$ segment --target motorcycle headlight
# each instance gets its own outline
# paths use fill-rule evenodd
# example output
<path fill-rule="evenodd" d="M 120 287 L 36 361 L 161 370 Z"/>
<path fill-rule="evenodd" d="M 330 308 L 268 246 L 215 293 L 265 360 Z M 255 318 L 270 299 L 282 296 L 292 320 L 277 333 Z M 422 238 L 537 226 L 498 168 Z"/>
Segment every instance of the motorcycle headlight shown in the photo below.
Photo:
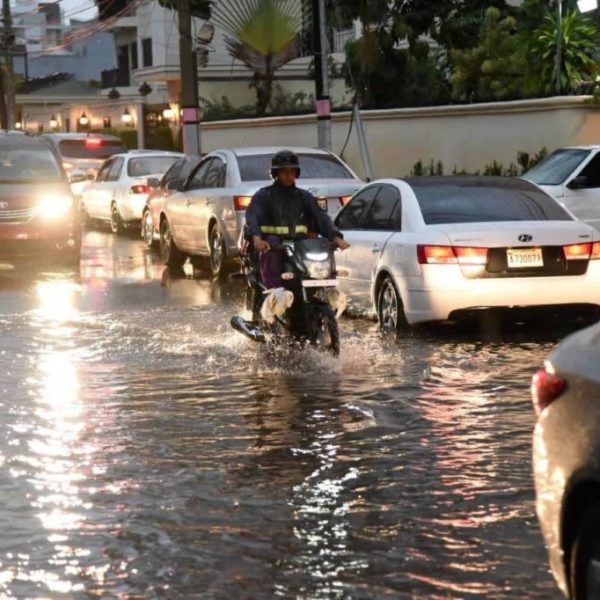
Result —
<path fill-rule="evenodd" d="M 306 260 L 305 263 L 308 274 L 310 278 L 315 279 L 326 279 L 330 277 L 332 270 L 331 265 L 329 260 L 321 261 Z"/>
<path fill-rule="evenodd" d="M 72 208 L 73 204 L 73 200 L 70 196 L 58 194 L 56 195 L 52 195 L 42 196 L 37 203 L 37 211 L 39 215 L 46 219 L 58 219 L 64 217 Z"/>

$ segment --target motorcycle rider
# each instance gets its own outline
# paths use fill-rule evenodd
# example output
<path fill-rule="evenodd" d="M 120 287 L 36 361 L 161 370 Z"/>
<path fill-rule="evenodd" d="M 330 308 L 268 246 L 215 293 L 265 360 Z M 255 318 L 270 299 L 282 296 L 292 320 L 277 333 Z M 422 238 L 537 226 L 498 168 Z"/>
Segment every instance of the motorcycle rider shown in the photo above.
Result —
<path fill-rule="evenodd" d="M 349 245 L 335 226 L 329 216 L 318 205 L 317 199 L 307 191 L 296 187 L 296 180 L 300 174 L 300 166 L 298 156 L 290 150 L 281 150 L 272 156 L 270 173 L 274 181 L 272 185 L 262 188 L 255 193 L 246 212 L 247 235 L 251 237 L 254 247 L 259 253 L 259 265 L 263 283 L 267 289 L 281 287 L 282 283 L 281 277 L 284 256 L 280 250 L 271 250 L 271 247 L 280 245 L 283 238 L 304 237 L 311 233 L 316 233 L 333 242 L 342 250 L 347 249 Z"/>

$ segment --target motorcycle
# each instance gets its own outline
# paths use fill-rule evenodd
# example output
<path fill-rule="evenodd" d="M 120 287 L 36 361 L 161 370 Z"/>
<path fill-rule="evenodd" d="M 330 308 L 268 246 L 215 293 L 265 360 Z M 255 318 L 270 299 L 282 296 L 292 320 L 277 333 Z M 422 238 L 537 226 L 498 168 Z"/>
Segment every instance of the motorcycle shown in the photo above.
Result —
<path fill-rule="evenodd" d="M 246 280 L 246 308 L 252 312 L 252 321 L 237 316 L 231 318 L 231 326 L 254 341 L 263 342 L 272 339 L 288 338 L 327 350 L 336 356 L 340 353 L 340 341 L 337 319 L 345 306 L 345 297 L 337 289 L 336 269 L 334 255 L 335 244 L 321 238 L 308 239 L 284 240 L 281 245 L 270 250 L 284 253 L 282 276 L 283 288 L 268 291 L 262 283 L 257 252 L 246 242 L 240 249 L 242 273 Z M 280 300 L 288 298 L 286 302 L 282 305 Z M 264 302 L 270 297 L 274 302 Z M 275 311 L 271 310 L 270 305 L 275 305 Z"/>

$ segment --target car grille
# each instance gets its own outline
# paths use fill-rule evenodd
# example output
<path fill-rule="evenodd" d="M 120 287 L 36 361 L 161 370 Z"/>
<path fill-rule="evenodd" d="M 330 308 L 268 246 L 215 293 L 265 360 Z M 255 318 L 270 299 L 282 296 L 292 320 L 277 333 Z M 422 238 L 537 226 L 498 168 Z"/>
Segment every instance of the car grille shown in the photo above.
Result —
<path fill-rule="evenodd" d="M 518 269 L 510 269 L 507 264 L 507 248 L 490 248 L 488 256 L 488 262 L 484 270 L 471 270 L 463 269 L 463 274 L 468 278 L 509 278 L 563 276 L 582 275 L 586 273 L 589 260 L 565 261 L 563 246 L 542 246 L 542 253 L 544 266 Z"/>
<path fill-rule="evenodd" d="M 27 221 L 31 219 L 34 214 L 34 210 L 30 208 L 26 209 L 0 210 L 0 223 L 22 223 Z"/>

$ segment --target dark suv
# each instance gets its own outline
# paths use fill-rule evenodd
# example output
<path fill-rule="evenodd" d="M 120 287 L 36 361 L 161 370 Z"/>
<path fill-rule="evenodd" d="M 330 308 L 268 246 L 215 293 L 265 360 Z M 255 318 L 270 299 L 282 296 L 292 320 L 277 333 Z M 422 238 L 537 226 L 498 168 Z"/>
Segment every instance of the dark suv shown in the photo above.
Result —
<path fill-rule="evenodd" d="M 81 239 L 81 220 L 79 204 L 73 195 L 59 157 L 50 144 L 44 139 L 16 132 L 0 132 L 0 260 L 28 257 L 43 260 L 47 258 L 60 258 L 70 264 L 79 263 Z"/>

